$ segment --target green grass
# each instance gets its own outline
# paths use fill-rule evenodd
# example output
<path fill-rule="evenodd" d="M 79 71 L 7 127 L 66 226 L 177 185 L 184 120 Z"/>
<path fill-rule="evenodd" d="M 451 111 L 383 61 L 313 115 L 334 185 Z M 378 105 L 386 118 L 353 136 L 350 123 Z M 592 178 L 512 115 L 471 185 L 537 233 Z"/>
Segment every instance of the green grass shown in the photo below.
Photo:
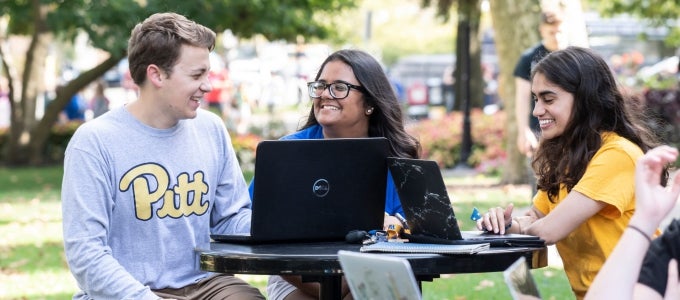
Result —
<path fill-rule="evenodd" d="M 62 241 L 60 194 L 62 167 L 45 167 L 43 168 L 24 168 L 12 169 L 0 168 L 0 299 L 69 299 L 76 290 L 76 284 L 68 269 L 64 257 Z M 518 209 L 529 205 L 529 190 L 525 187 L 496 185 L 498 178 L 476 177 L 447 177 L 445 181 L 449 187 L 453 202 L 463 229 L 472 229 L 474 224 L 469 218 L 469 214 L 474 206 L 482 210 L 492 206 L 503 206 L 513 202 Z M 432 282 L 423 283 L 424 299 L 506 299 L 510 298 L 501 273 L 478 273 L 470 274 L 444 275 Z M 549 267 L 532 271 L 544 299 L 574 299 L 562 269 Z M 264 292 L 267 276 L 240 276 Z"/>
<path fill-rule="evenodd" d="M 75 281 L 70 274 L 64 259 L 62 240 L 60 195 L 62 167 L 50 167 L 48 168 L 26 168 L 10 169 L 0 168 L 0 299 L 70 299 L 76 288 Z"/>

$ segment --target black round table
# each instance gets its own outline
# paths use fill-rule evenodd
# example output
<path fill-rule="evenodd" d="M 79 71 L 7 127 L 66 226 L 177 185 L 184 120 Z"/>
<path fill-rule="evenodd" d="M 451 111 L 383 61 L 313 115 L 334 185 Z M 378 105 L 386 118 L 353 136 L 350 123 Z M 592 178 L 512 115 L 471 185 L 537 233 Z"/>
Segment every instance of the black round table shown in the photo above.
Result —
<path fill-rule="evenodd" d="M 338 250 L 359 251 L 362 245 L 337 242 L 294 243 L 248 245 L 213 242 L 205 249 L 197 248 L 201 269 L 206 271 L 231 274 L 284 275 L 301 275 L 304 281 L 320 282 L 320 299 L 340 299 L 341 292 L 342 272 L 337 255 Z M 501 247 L 474 254 L 457 254 L 453 255 L 389 253 L 383 254 L 402 257 L 408 260 L 418 281 L 430 281 L 444 274 L 474 273 L 503 271 L 523 255 L 532 269 L 547 266 L 547 248 Z"/>

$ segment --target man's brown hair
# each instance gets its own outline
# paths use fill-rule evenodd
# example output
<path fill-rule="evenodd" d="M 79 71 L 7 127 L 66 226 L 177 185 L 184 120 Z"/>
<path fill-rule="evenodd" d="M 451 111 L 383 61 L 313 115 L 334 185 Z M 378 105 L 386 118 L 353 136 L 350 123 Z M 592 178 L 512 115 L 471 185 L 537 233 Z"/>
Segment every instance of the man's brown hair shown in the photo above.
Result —
<path fill-rule="evenodd" d="M 170 76 L 173 68 L 181 53 L 181 45 L 188 45 L 205 48 L 212 51 L 215 45 L 216 35 L 214 31 L 183 16 L 175 13 L 157 13 L 150 16 L 141 23 L 137 24 L 133 29 L 128 44 L 128 53 L 129 67 L 132 79 L 136 84 L 141 86 L 146 81 L 146 68 L 152 64 L 156 65 Z"/>
<path fill-rule="evenodd" d="M 541 24 L 547 24 L 549 25 L 558 24 L 562 22 L 562 17 L 558 13 L 551 11 L 545 11 L 541 13 Z"/>

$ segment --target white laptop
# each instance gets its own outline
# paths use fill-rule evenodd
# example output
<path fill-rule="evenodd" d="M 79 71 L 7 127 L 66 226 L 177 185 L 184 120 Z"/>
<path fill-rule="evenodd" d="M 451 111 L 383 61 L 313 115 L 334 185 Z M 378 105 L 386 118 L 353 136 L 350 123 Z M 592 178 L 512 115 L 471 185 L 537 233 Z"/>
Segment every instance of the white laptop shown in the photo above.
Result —
<path fill-rule="evenodd" d="M 416 300 L 421 299 L 421 292 L 410 265 L 406 259 L 400 257 L 388 255 L 372 254 L 339 250 L 338 256 L 344 275 L 352 293 L 353 298 L 357 300 Z"/>
<path fill-rule="evenodd" d="M 530 300 L 541 299 L 537 286 L 527 264 L 524 256 L 522 256 L 503 272 L 505 281 L 510 291 L 511 296 L 515 300 Z"/>

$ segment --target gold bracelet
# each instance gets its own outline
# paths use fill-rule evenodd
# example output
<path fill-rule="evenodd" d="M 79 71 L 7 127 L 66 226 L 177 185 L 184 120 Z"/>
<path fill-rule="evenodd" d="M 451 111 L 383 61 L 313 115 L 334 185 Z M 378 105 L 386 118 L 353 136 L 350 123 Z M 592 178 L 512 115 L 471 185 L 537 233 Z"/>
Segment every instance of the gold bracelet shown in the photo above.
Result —
<path fill-rule="evenodd" d="M 629 224 L 628 227 L 628 228 L 633 229 L 633 230 L 638 232 L 648 240 L 651 245 L 652 241 L 651 239 L 644 231 L 637 227 L 633 225 Z"/>

